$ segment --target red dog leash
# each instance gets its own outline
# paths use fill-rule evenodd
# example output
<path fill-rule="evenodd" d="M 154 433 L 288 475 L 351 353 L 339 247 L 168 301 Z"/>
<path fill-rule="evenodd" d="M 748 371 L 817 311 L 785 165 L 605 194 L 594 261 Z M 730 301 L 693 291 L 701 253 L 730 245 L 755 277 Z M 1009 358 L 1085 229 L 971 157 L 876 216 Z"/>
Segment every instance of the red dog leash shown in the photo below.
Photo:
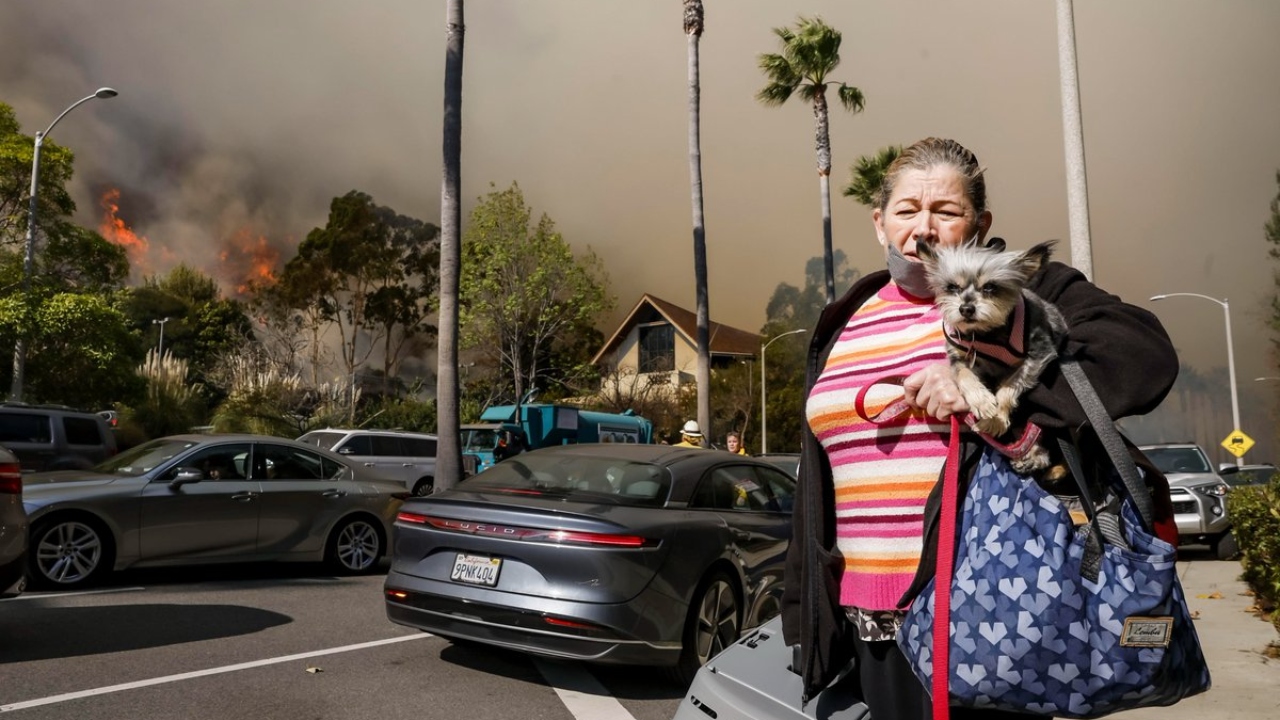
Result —
<path fill-rule="evenodd" d="M 954 564 L 960 457 L 960 418 L 953 414 L 950 418 L 950 434 L 947 457 L 943 475 L 936 563 L 935 567 L 934 612 L 931 691 L 934 720 L 949 720 L 950 628 L 950 595 Z M 886 377 L 862 387 L 855 399 L 855 410 L 860 418 L 874 424 L 886 424 L 910 412 L 913 408 L 902 399 L 892 402 L 873 415 L 866 413 L 865 396 L 871 386 L 883 384 L 903 384 L 906 378 L 900 375 Z M 1039 426 L 1028 423 L 1020 438 L 1012 444 L 1004 445 L 986 433 L 978 433 L 987 443 L 1006 456 L 1016 459 L 1026 455 L 1039 439 Z M 971 412 L 964 417 L 964 423 L 972 429 L 976 421 Z"/>
<path fill-rule="evenodd" d="M 887 424 L 911 412 L 913 408 L 903 399 L 892 402 L 873 415 L 867 413 L 865 405 L 865 397 L 869 389 L 877 385 L 903 385 L 907 376 L 895 375 L 881 378 L 862 387 L 855 399 L 855 410 L 860 418 L 874 424 Z M 976 430 L 977 419 L 971 412 L 964 415 L 963 421 L 968 428 L 979 435 L 982 439 L 999 452 L 1012 459 L 1016 460 L 1025 457 L 1039 440 L 1041 432 L 1040 427 L 1028 422 L 1021 436 L 1014 442 L 1007 444 L 1001 443 L 994 436 Z M 957 431 L 953 425 L 953 437 Z"/>

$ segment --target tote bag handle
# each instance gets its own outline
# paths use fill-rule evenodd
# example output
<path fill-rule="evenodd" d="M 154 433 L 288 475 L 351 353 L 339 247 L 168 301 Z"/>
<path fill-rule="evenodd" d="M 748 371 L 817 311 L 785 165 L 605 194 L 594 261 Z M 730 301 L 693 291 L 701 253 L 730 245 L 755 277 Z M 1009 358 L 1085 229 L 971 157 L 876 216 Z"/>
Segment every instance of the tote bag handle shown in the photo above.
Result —
<path fill-rule="evenodd" d="M 1129 495 L 1147 531 L 1152 533 L 1154 513 L 1152 499 L 1124 442 L 1096 392 L 1075 358 L 1062 358 L 1059 365 L 1080 404 L 1118 472 Z M 1085 479 L 1079 478 L 1082 484 Z"/>

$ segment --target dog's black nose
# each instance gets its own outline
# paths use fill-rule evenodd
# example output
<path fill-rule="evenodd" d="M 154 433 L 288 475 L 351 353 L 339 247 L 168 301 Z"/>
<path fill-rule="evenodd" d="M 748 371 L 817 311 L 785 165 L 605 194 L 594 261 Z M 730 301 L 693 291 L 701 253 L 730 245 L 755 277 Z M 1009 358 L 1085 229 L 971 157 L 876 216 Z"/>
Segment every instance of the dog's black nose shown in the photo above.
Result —
<path fill-rule="evenodd" d="M 964 304 L 959 307 L 960 314 L 966 319 L 971 320 L 976 315 L 976 307 L 972 304 Z"/>

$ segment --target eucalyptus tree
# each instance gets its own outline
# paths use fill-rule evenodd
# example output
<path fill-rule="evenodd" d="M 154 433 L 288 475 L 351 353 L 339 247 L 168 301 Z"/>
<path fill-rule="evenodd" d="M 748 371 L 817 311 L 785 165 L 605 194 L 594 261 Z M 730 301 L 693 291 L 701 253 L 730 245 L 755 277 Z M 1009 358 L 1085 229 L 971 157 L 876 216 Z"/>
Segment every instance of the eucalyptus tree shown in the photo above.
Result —
<path fill-rule="evenodd" d="M 312 230 L 299 245 L 297 255 L 287 263 L 269 297 L 284 304 L 293 316 L 316 322 L 314 353 L 327 325 L 336 329 L 339 341 L 337 347 L 344 377 L 353 379 L 358 369 L 364 366 L 378 345 L 392 355 L 382 370 L 394 369 L 404 346 L 402 340 L 422 333 L 426 309 L 434 294 L 434 270 L 432 265 L 437 227 L 375 204 L 370 196 L 355 190 L 332 200 L 327 225 Z M 350 405 L 354 413 L 355 397 L 353 392 Z"/>
<path fill-rule="evenodd" d="M 835 299 L 834 264 L 832 254 L 832 240 L 830 190 L 831 153 L 829 131 L 829 113 L 826 93 L 829 85 L 836 85 L 828 77 L 840 64 L 839 52 L 842 34 L 818 18 L 799 17 L 794 28 L 782 27 L 772 29 L 781 42 L 781 53 L 766 53 L 758 56 L 758 63 L 769 82 L 756 96 L 759 101 L 770 106 L 782 105 L 794 95 L 812 105 L 816 126 L 815 139 L 822 208 L 826 295 L 828 304 Z M 861 90 L 841 82 L 836 89 L 840 105 L 855 115 L 863 109 L 865 101 Z"/>
<path fill-rule="evenodd" d="M 439 300 L 437 374 L 437 426 L 438 442 L 435 489 L 442 490 L 453 486 L 463 477 L 459 412 L 458 347 L 459 311 L 458 296 L 461 257 L 461 130 L 463 59 L 465 29 L 463 0 L 446 0 L 446 50 L 443 113 L 443 159 L 441 201 L 441 232 L 439 270 Z"/>
<path fill-rule="evenodd" d="M 688 133 L 696 295 L 696 329 L 697 361 L 695 378 L 697 390 L 697 419 L 705 437 L 711 437 L 711 385 L 710 362 L 709 301 L 700 144 L 700 81 L 699 44 L 704 28 L 704 8 L 701 0 L 683 0 L 684 30 L 688 40 L 688 81 L 689 129 Z"/>

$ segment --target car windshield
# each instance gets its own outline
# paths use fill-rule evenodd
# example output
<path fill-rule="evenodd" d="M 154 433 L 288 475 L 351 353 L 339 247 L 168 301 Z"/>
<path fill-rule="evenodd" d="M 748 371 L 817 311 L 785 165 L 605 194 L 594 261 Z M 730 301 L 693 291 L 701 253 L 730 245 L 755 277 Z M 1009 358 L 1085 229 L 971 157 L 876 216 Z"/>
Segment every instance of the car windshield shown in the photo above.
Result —
<path fill-rule="evenodd" d="M 96 472 L 136 477 L 148 472 L 200 443 L 198 441 L 165 439 L 161 438 L 136 447 L 119 454 L 101 463 L 93 468 Z"/>
<path fill-rule="evenodd" d="M 1187 448 L 1151 448 L 1143 451 L 1146 455 L 1157 467 L 1162 473 L 1209 473 L 1213 472 L 1202 452 L 1198 448 L 1191 447 Z"/>
<path fill-rule="evenodd" d="M 298 441 L 318 447 L 327 450 L 332 450 L 335 445 L 345 436 L 345 433 L 330 432 L 322 431 L 314 431 L 305 434 L 297 439 Z"/>
<path fill-rule="evenodd" d="M 492 451 L 498 443 L 497 430 L 490 428 L 483 428 L 479 429 L 463 429 L 463 452 L 481 452 Z"/>
<path fill-rule="evenodd" d="M 584 502 L 608 502 L 612 504 L 647 506 L 660 506 L 666 502 L 671 483 L 670 475 L 664 468 L 651 464 L 606 457 L 534 453 L 520 455 L 497 464 L 481 473 L 459 483 L 457 489 L 475 492 L 557 497 Z"/>

